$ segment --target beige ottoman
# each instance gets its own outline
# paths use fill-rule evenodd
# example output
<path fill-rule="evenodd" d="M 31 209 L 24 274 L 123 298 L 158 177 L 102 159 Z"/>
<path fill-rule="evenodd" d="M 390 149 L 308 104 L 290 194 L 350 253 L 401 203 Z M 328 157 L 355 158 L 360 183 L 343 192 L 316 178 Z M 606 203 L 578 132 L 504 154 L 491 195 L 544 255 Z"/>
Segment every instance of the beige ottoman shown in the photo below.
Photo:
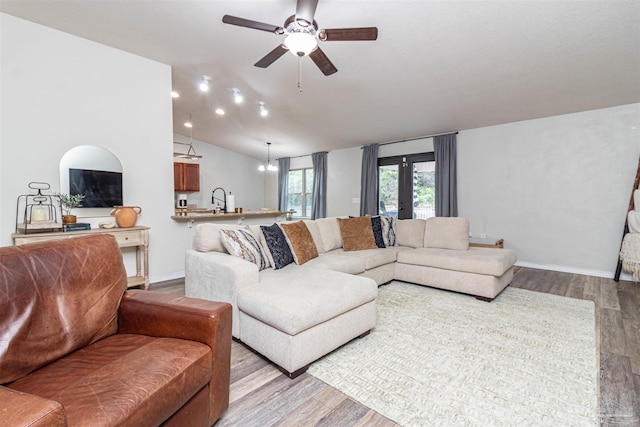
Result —
<path fill-rule="evenodd" d="M 261 278 L 260 284 L 244 289 L 238 296 L 238 306 L 240 314 L 240 337 L 241 341 L 276 364 L 292 378 L 304 372 L 310 363 L 355 338 L 364 335 L 374 328 L 376 323 L 375 300 L 377 296 L 377 284 L 371 279 L 338 272 L 291 265 L 279 271 L 278 276 Z"/>

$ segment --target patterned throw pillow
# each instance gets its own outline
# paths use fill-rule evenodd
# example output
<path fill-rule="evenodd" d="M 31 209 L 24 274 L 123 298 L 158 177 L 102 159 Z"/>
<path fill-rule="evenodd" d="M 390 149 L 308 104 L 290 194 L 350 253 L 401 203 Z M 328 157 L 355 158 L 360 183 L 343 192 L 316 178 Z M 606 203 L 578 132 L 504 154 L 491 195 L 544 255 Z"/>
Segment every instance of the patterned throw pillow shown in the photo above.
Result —
<path fill-rule="evenodd" d="M 295 261 L 299 266 L 312 259 L 318 257 L 318 252 L 311 234 L 305 223 L 301 220 L 296 222 L 279 224 L 282 229 L 283 230 Z"/>
<path fill-rule="evenodd" d="M 381 219 L 380 216 L 372 216 L 371 219 L 372 229 L 376 245 L 379 248 L 386 248 L 383 235 Z"/>
<path fill-rule="evenodd" d="M 372 229 L 371 217 L 367 216 L 360 216 L 362 217 L 348 218 L 337 218 L 343 242 L 344 251 L 351 251 L 377 248 Z"/>
<path fill-rule="evenodd" d="M 282 230 L 276 223 L 270 226 L 262 226 L 260 227 L 268 248 L 272 256 L 274 269 L 280 269 L 294 262 L 293 255 Z"/>
<path fill-rule="evenodd" d="M 396 230 L 395 218 L 386 216 L 380 216 L 384 243 L 386 247 L 393 246 L 397 246 L 396 237 L 396 233 L 395 228 Z"/>
<path fill-rule="evenodd" d="M 224 246 L 230 254 L 241 258 L 257 265 L 259 270 L 262 270 L 269 267 L 269 263 L 267 258 L 263 251 L 261 246 L 255 237 L 248 228 L 237 230 L 227 230 L 223 229 L 219 230 L 221 240 Z"/>

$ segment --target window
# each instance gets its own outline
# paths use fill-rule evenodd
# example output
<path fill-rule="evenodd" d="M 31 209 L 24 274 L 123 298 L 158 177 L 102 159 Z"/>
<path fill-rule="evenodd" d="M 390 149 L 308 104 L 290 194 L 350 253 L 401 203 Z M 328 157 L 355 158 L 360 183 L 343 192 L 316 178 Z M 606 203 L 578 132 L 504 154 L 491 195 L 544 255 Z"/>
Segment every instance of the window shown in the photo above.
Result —
<path fill-rule="evenodd" d="M 289 210 L 295 210 L 296 212 L 294 216 L 311 218 L 312 191 L 313 187 L 313 168 L 306 168 L 304 169 L 300 169 L 290 170 L 288 173 L 288 185 L 287 208 Z"/>
<path fill-rule="evenodd" d="M 378 159 L 378 189 L 379 211 L 381 215 L 393 216 L 399 219 L 420 218 L 424 219 L 435 216 L 435 165 L 434 152 L 383 158 Z"/>

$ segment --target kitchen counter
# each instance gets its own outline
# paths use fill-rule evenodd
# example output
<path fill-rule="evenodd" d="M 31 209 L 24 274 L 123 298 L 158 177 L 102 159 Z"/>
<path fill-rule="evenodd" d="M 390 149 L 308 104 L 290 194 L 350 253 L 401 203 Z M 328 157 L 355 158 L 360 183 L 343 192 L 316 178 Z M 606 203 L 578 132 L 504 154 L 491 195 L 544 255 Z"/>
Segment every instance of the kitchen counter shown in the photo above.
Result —
<path fill-rule="evenodd" d="M 287 216 L 288 214 L 295 213 L 295 211 L 262 210 L 261 210 L 255 211 L 246 211 L 242 213 L 223 213 L 215 214 L 211 211 L 205 212 L 191 212 L 181 215 L 175 215 L 171 216 L 172 219 L 179 222 L 196 221 L 207 221 L 242 220 L 252 218 L 270 218 L 274 217 Z"/>

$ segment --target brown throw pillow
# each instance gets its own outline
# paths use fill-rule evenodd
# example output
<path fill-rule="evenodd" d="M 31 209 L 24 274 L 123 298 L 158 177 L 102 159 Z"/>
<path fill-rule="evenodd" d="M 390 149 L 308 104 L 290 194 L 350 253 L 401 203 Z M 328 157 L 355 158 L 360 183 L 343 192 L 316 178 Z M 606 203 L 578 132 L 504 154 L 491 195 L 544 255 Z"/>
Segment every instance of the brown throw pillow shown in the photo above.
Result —
<path fill-rule="evenodd" d="M 284 233 L 294 258 L 296 264 L 301 265 L 314 258 L 318 257 L 318 252 L 311 234 L 305 223 L 301 221 L 290 223 L 278 223 L 284 232 Z"/>
<path fill-rule="evenodd" d="M 351 251 L 367 249 L 373 249 L 377 247 L 372 229 L 371 217 L 365 216 L 361 217 L 351 218 L 337 218 L 343 242 L 344 251 Z"/>

